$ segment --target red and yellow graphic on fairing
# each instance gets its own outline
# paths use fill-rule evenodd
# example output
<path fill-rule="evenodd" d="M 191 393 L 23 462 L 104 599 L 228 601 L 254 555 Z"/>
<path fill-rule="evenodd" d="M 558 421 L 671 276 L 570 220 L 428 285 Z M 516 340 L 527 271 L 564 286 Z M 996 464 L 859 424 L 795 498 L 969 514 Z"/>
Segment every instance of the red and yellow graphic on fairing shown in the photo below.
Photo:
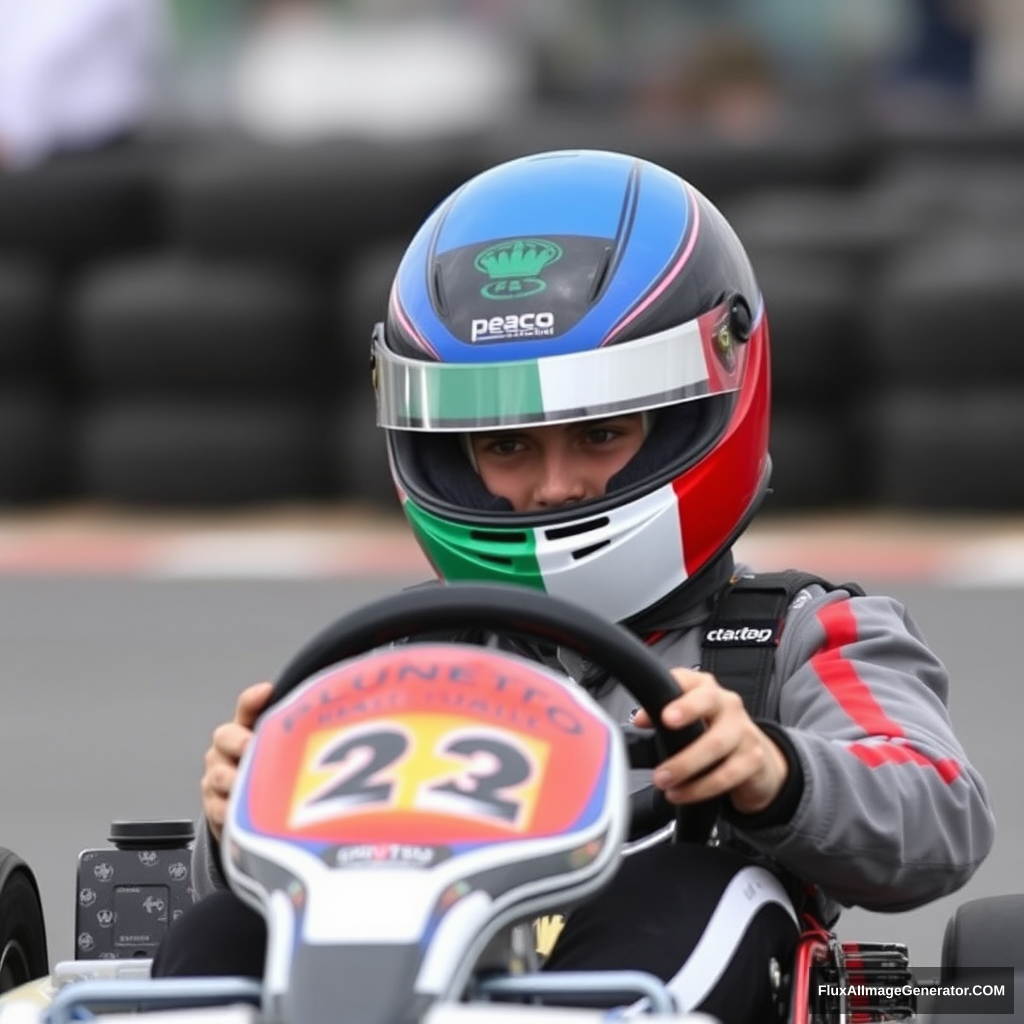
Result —
<path fill-rule="evenodd" d="M 372 654 L 328 671 L 286 703 L 269 711 L 258 733 L 245 790 L 251 826 L 263 834 L 331 844 L 398 842 L 425 845 L 451 845 L 563 833 L 584 826 L 602 802 L 612 725 L 578 701 L 567 685 L 526 662 L 480 648 L 427 645 L 412 645 Z"/>

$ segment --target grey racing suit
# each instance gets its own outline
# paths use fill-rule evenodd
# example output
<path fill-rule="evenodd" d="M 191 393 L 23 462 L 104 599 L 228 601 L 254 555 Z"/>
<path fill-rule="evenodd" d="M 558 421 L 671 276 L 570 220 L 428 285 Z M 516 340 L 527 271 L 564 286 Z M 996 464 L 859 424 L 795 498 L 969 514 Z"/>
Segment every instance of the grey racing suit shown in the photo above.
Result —
<path fill-rule="evenodd" d="M 786 787 L 772 806 L 754 816 L 726 810 L 720 832 L 724 842 L 740 843 L 818 891 L 820 905 L 858 906 L 877 911 L 904 911 L 927 903 L 963 887 L 987 855 L 994 841 L 994 821 L 985 786 L 954 734 L 947 706 L 949 682 L 945 668 L 927 645 L 904 606 L 888 596 L 858 596 L 813 585 L 799 592 L 791 604 L 776 654 L 768 704 L 775 714 L 762 725 L 786 756 L 791 768 Z M 668 667 L 698 667 L 701 659 L 702 624 L 711 609 L 706 601 L 648 643 Z M 194 891 L 198 899 L 225 885 L 216 844 L 203 823 L 193 853 Z M 595 695 L 616 721 L 628 722 L 637 702 L 621 684 L 604 682 Z M 586 666 L 571 656 L 558 658 L 565 670 L 587 686 Z"/>

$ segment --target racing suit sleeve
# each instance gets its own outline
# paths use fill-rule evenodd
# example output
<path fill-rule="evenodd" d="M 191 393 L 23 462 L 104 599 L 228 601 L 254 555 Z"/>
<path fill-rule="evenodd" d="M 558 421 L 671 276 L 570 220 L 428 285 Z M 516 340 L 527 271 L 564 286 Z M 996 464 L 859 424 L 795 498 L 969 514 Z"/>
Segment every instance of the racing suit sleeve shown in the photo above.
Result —
<path fill-rule="evenodd" d="M 193 847 L 191 859 L 193 900 L 197 901 L 220 890 L 228 889 L 228 885 L 220 861 L 220 845 L 211 832 L 204 816 L 198 822 L 196 828 L 196 839 Z"/>
<path fill-rule="evenodd" d="M 775 816 L 744 822 L 742 814 L 729 817 L 747 841 L 838 903 L 880 911 L 902 911 L 922 905 L 963 887 L 990 851 L 994 838 L 994 821 L 985 785 L 955 737 L 947 707 L 949 680 L 944 666 L 926 644 L 907 610 L 893 598 L 852 596 L 813 588 L 796 596 L 776 656 L 775 684 L 779 725 L 788 743 L 787 757 L 796 757 L 804 785 L 789 820 L 781 824 Z"/>

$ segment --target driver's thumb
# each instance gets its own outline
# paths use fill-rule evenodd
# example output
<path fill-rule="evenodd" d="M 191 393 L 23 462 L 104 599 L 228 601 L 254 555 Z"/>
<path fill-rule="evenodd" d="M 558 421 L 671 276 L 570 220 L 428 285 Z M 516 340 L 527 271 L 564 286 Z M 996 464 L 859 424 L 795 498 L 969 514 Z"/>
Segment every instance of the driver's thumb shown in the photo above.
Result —
<path fill-rule="evenodd" d="M 630 719 L 630 724 L 637 726 L 639 728 L 653 728 L 653 724 L 647 712 L 642 708 L 637 707 L 631 714 Z"/>
<path fill-rule="evenodd" d="M 239 696 L 236 708 L 235 721 L 246 728 L 252 728 L 260 714 L 267 704 L 273 689 L 273 683 L 265 681 L 246 688 Z"/>

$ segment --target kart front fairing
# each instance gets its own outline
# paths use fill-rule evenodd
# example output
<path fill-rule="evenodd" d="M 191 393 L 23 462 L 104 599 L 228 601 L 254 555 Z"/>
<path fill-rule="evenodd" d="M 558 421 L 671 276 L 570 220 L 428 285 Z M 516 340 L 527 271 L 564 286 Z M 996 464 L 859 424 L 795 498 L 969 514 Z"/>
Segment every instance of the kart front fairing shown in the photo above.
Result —
<path fill-rule="evenodd" d="M 433 1001 L 457 1001 L 484 951 L 501 930 L 532 915 L 565 907 L 603 885 L 615 870 L 628 823 L 627 762 L 620 731 L 582 690 L 532 662 L 478 647 L 418 644 L 389 649 L 333 666 L 313 678 L 266 713 L 242 763 L 224 834 L 225 870 L 232 888 L 266 916 L 270 935 L 264 984 L 264 1008 L 288 1021 L 324 1020 L 336 1006 L 347 1006 L 362 1024 L 387 1024 L 418 1019 Z"/>

